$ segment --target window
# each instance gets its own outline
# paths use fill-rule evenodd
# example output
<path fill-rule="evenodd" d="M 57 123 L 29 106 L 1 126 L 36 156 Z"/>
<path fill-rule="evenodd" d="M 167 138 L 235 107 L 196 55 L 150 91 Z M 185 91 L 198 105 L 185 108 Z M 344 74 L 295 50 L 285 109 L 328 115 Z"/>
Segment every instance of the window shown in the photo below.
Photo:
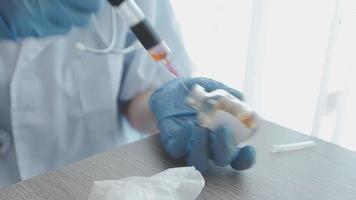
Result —
<path fill-rule="evenodd" d="M 247 101 L 266 119 L 303 133 L 315 136 L 356 150 L 356 129 L 353 125 L 356 121 L 353 116 L 356 111 L 356 55 L 356 1 L 352 0 L 228 0 L 221 1 L 202 0 L 172 0 L 178 20 L 181 26 L 186 45 L 194 63 L 198 66 L 197 75 L 210 77 L 223 82 L 231 86 L 244 91 Z"/>

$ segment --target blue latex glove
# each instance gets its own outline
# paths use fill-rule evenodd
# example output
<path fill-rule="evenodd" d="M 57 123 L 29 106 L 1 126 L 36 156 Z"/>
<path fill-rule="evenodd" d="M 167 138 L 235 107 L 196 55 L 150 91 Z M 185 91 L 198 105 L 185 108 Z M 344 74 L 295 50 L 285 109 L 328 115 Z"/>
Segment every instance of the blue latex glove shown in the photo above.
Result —
<path fill-rule="evenodd" d="M 69 31 L 73 25 L 78 26 L 83 26 L 89 23 L 91 14 L 98 11 L 105 1 L 103 0 L 0 0 L 0 39 L 10 39 L 14 40 L 26 37 L 43 37 L 52 35 L 63 34 Z"/>
<path fill-rule="evenodd" d="M 162 143 L 165 150 L 173 157 L 177 159 L 185 158 L 188 164 L 203 172 L 207 170 L 211 159 L 217 166 L 225 166 L 230 164 L 233 169 L 240 170 L 244 170 L 250 168 L 255 162 L 255 152 L 254 148 L 250 146 L 246 146 L 242 148 L 238 148 L 234 142 L 233 133 L 230 127 L 226 126 L 222 126 L 213 132 L 198 125 L 196 110 L 185 104 L 185 99 L 188 93 L 177 80 L 173 80 L 164 85 L 153 94 L 150 99 L 150 107 L 157 119 Z M 242 100 L 242 94 L 234 89 L 230 88 L 223 84 L 210 79 L 203 78 L 183 79 L 189 90 L 194 84 L 198 84 L 205 88 L 208 93 L 217 89 L 223 89 Z"/>

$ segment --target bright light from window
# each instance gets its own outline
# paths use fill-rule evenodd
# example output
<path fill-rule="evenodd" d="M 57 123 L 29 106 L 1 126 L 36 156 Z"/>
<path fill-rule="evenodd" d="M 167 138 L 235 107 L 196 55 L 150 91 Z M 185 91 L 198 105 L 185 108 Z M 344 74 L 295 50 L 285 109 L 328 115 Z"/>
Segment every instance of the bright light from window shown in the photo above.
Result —
<path fill-rule="evenodd" d="M 247 73 L 246 81 L 247 92 L 251 105 L 257 109 L 265 118 L 287 127 L 297 130 L 303 133 L 310 134 L 312 128 L 316 106 L 319 94 L 320 84 L 324 66 L 335 8 L 335 1 L 315 0 L 255 0 L 257 3 L 253 14 L 256 19 L 253 25 L 256 31 L 252 32 L 251 41 L 255 41 L 251 45 L 249 62 L 246 67 Z"/>
<path fill-rule="evenodd" d="M 252 0 L 226 0 L 222 1 L 210 0 L 171 0 L 181 27 L 187 49 L 194 63 L 198 68 L 195 76 L 203 76 L 212 78 L 223 82 L 241 90 L 244 81 L 245 65 L 250 26 Z"/>

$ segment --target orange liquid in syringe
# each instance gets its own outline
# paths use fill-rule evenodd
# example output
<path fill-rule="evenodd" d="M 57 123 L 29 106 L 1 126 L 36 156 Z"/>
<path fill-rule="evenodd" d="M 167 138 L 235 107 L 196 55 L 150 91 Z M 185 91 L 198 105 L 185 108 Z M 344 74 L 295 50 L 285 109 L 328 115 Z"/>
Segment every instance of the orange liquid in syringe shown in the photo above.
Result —
<path fill-rule="evenodd" d="M 154 61 L 160 61 L 166 58 L 167 57 L 167 53 L 161 53 L 159 54 L 150 54 Z"/>
<path fill-rule="evenodd" d="M 170 73 L 174 75 L 175 76 L 177 76 L 177 72 L 172 64 L 167 58 L 167 54 L 166 53 L 163 53 L 159 54 L 150 54 L 154 61 L 163 61 L 164 65 Z"/>

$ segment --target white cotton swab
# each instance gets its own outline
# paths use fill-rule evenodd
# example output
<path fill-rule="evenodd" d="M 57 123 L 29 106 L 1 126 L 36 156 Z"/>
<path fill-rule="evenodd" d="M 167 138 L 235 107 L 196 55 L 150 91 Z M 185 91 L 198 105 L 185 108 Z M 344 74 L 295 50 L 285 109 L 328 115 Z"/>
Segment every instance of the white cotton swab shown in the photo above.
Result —
<path fill-rule="evenodd" d="M 305 142 L 292 143 L 288 144 L 276 145 L 272 145 L 271 152 L 274 153 L 284 152 L 296 150 L 300 150 L 302 149 L 314 147 L 317 144 L 313 141 L 303 141 Z"/>

